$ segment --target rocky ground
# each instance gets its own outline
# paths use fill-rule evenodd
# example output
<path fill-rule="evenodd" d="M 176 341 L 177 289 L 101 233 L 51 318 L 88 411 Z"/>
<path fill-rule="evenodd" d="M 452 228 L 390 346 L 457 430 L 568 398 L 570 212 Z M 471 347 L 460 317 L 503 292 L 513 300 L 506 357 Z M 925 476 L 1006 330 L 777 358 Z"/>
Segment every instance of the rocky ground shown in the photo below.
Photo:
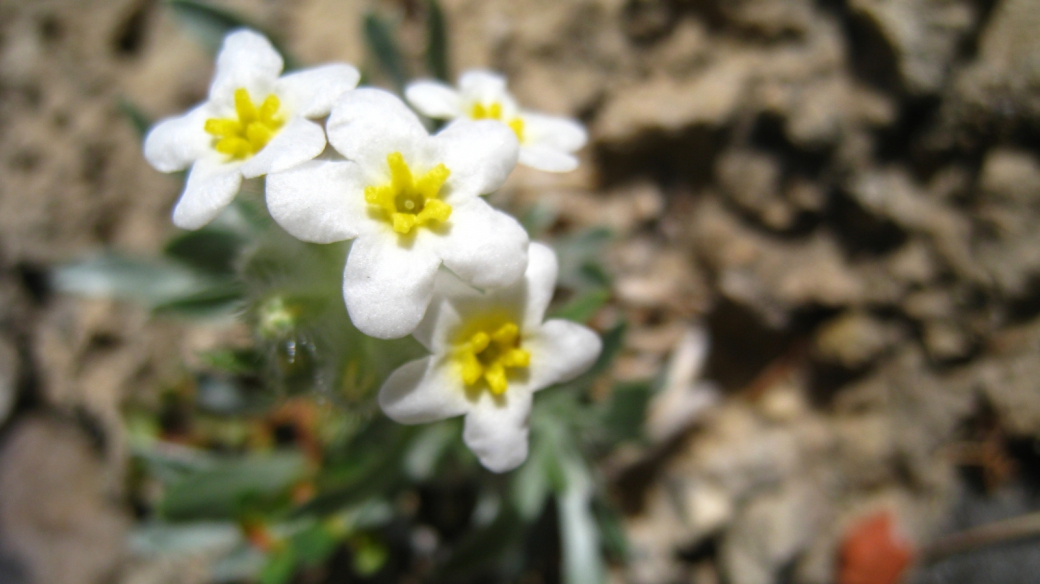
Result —
<path fill-rule="evenodd" d="M 557 211 L 555 231 L 607 225 L 618 235 L 610 254 L 617 309 L 634 325 L 615 375 L 622 379 L 646 378 L 666 367 L 679 416 L 651 415 L 649 448 L 616 453 L 607 469 L 626 514 L 633 560 L 614 575 L 628 582 L 760 583 L 887 582 L 880 575 L 855 575 L 858 525 L 886 516 L 893 550 L 925 550 L 947 531 L 1040 508 L 1035 480 L 1040 432 L 1040 13 L 1031 0 L 445 0 L 455 70 L 485 65 L 506 72 L 519 99 L 533 109 L 580 117 L 591 131 L 581 170 L 562 176 L 517 171 L 497 201 L 516 210 L 546 204 Z M 126 99 L 154 118 L 180 111 L 204 96 L 212 60 L 160 3 L 147 0 L 0 0 L 0 425 L 0 582 L 189 582 L 199 575 L 133 567 L 122 544 L 132 518 L 120 499 L 125 458 L 119 421 L 121 401 L 182 375 L 182 364 L 221 333 L 152 319 L 132 305 L 67 298 L 48 290 L 47 267 L 107 247 L 146 255 L 172 233 L 168 217 L 179 183 L 150 169 L 139 153 L 139 138 L 118 105 Z M 221 3 L 278 33 L 301 62 L 365 61 L 358 22 L 371 3 L 339 0 Z M 916 567 L 919 582 L 984 582 L 1002 565 L 1002 583 L 1031 581 L 1039 555 L 1030 546 L 995 550 Z M 406 50 L 419 25 L 407 18 L 416 6 L 404 0 L 377 6 L 400 17 Z M 712 338 L 703 372 L 697 359 L 701 330 Z"/>

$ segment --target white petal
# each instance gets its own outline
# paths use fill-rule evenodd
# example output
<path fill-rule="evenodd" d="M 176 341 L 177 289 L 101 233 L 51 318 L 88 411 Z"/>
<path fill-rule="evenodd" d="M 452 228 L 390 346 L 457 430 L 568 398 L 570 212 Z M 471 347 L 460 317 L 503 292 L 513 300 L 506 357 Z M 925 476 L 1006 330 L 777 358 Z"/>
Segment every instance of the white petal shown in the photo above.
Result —
<path fill-rule="evenodd" d="M 329 114 L 333 105 L 342 95 L 356 87 L 361 76 L 356 68 L 347 64 L 329 64 L 285 75 L 276 82 L 277 93 L 285 96 L 293 114 L 309 118 L 323 117 Z"/>
<path fill-rule="evenodd" d="M 540 329 L 525 338 L 524 345 L 531 352 L 528 385 L 531 391 L 537 391 L 554 384 L 568 381 L 586 371 L 595 361 L 602 349 L 602 342 L 599 336 L 589 328 L 570 321 L 560 320 L 549 320 Z"/>
<path fill-rule="evenodd" d="M 554 295 L 558 273 L 558 262 L 555 252 L 546 245 L 533 241 L 528 248 L 528 263 L 524 277 L 524 309 L 525 329 L 532 329 L 541 325 L 546 311 Z"/>
<path fill-rule="evenodd" d="M 361 88 L 345 94 L 333 108 L 326 126 L 329 140 L 333 147 L 344 156 L 361 164 L 366 172 L 373 168 L 384 169 L 387 155 L 393 152 L 403 152 L 407 161 L 418 145 L 428 140 L 428 134 L 415 114 L 398 98 L 387 91 L 371 88 Z"/>
<path fill-rule="evenodd" d="M 522 277 L 528 262 L 527 251 L 529 241 L 527 233 L 514 218 L 493 208 L 483 199 L 475 198 L 454 208 L 445 234 L 435 239 L 437 251 L 445 266 L 467 283 L 480 288 L 498 288 L 512 284 Z"/>
<path fill-rule="evenodd" d="M 284 65 L 282 57 L 265 37 L 253 31 L 244 29 L 233 32 L 226 36 L 217 58 L 216 69 L 209 93 L 211 101 L 225 107 L 233 104 L 233 95 L 236 89 L 246 88 L 255 99 L 263 99 L 272 89 Z"/>
<path fill-rule="evenodd" d="M 551 116 L 528 112 L 523 112 L 522 117 L 524 128 L 525 143 L 534 146 L 543 146 L 548 148 L 565 152 L 574 152 L 580 149 L 586 144 L 588 139 L 587 132 L 581 124 L 570 118 Z"/>
<path fill-rule="evenodd" d="M 212 137 L 204 131 L 206 119 L 210 117 L 211 110 L 207 104 L 203 104 L 178 117 L 167 118 L 153 127 L 145 138 L 144 147 L 144 156 L 153 167 L 162 172 L 171 172 L 183 170 L 199 159 L 211 153 Z"/>
<path fill-rule="evenodd" d="M 524 138 L 519 157 L 520 164 L 548 172 L 568 172 L 578 167 L 578 159 L 571 154 L 584 146 L 587 141 L 587 133 L 582 125 L 571 119 L 525 112 L 521 115 L 524 123 Z"/>
<path fill-rule="evenodd" d="M 493 396 L 488 392 L 482 392 L 477 402 L 465 419 L 463 439 L 467 446 L 476 454 L 482 465 L 493 472 L 501 473 L 517 468 L 528 456 L 528 421 L 532 400 L 530 392 L 512 387 L 502 396 Z"/>
<path fill-rule="evenodd" d="M 242 163 L 241 172 L 247 178 L 252 178 L 266 174 L 290 169 L 316 157 L 325 149 L 325 134 L 319 124 L 301 117 L 293 117 L 274 136 L 266 146 L 253 156 Z"/>
<path fill-rule="evenodd" d="M 483 103 L 501 102 L 503 97 L 507 97 L 506 80 L 502 75 L 486 70 L 471 70 L 461 75 L 459 81 L 459 89 L 467 99 Z"/>
<path fill-rule="evenodd" d="M 451 363 L 442 358 L 428 357 L 407 363 L 393 372 L 380 389 L 378 397 L 379 405 L 387 416 L 399 423 L 406 424 L 428 423 L 464 414 L 470 410 L 471 404 L 466 398 L 465 388 L 460 379 L 451 369 Z"/>
<path fill-rule="evenodd" d="M 579 165 L 578 159 L 574 156 L 563 151 L 543 146 L 525 146 L 520 148 L 519 163 L 527 167 L 548 172 L 568 172 L 576 169 Z"/>
<path fill-rule="evenodd" d="M 505 125 L 495 121 L 473 121 L 461 119 L 450 125 L 434 137 L 435 146 L 439 152 L 439 158 L 451 172 L 446 184 L 450 189 L 447 202 L 454 204 L 453 198 L 464 199 L 492 192 L 500 188 L 516 165 L 519 149 L 515 133 Z"/>
<path fill-rule="evenodd" d="M 369 228 L 371 221 L 367 216 L 367 208 L 363 194 L 364 186 L 357 164 L 348 161 L 313 160 L 289 170 L 268 175 L 266 181 L 266 200 L 270 214 L 281 227 L 298 239 L 316 243 L 330 243 L 354 238 Z"/>
<path fill-rule="evenodd" d="M 461 317 L 452 300 L 451 292 L 464 287 L 475 295 L 479 295 L 479 291 L 465 285 L 455 276 L 443 268 L 435 277 L 434 292 L 433 298 L 422 320 L 412 334 L 429 352 L 436 354 L 445 352 L 448 346 L 448 333 L 456 328 L 461 322 Z M 445 282 L 451 283 L 446 295 Z"/>
<path fill-rule="evenodd" d="M 437 119 L 451 119 L 462 115 L 462 104 L 459 94 L 451 87 L 441 82 L 429 80 L 421 80 L 408 85 L 405 92 L 406 100 L 419 112 L 429 117 Z"/>
<path fill-rule="evenodd" d="M 448 270 L 441 270 L 436 276 L 434 298 L 423 320 L 412 334 L 432 352 L 443 352 L 451 341 L 450 336 L 466 315 L 490 308 L 495 310 L 504 309 L 515 314 L 518 323 L 522 322 L 522 329 L 536 331 L 541 327 L 545 312 L 553 296 L 558 269 L 555 253 L 549 247 L 533 241 L 528 248 L 528 260 L 524 277 L 513 285 L 482 292 L 466 284 Z"/>
<path fill-rule="evenodd" d="M 198 229 L 213 220 L 234 198 L 241 184 L 242 177 L 238 164 L 225 164 L 208 157 L 195 162 L 188 174 L 185 189 L 173 211 L 173 221 L 176 226 L 185 229 Z"/>
<path fill-rule="evenodd" d="M 385 339 L 402 337 L 411 333 L 422 319 L 432 297 L 434 278 L 441 260 L 416 240 L 407 245 L 393 232 L 366 234 L 356 239 L 349 253 L 344 276 L 344 296 L 349 314 L 355 326 L 367 335 Z"/>

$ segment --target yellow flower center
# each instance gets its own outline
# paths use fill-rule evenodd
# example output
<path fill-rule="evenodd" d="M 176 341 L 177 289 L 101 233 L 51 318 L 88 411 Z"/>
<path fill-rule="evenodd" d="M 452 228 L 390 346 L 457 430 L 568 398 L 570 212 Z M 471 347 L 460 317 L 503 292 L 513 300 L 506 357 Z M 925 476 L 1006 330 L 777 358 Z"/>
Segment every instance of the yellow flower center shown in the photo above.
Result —
<path fill-rule="evenodd" d="M 391 178 L 389 183 L 382 186 L 368 186 L 365 190 L 365 199 L 367 203 L 376 207 L 376 211 L 382 214 L 398 234 L 407 235 L 415 228 L 434 222 L 444 222 L 451 216 L 452 207 L 438 198 L 442 187 L 450 174 L 450 170 L 441 163 L 420 176 L 415 176 L 400 152 L 394 152 L 386 156 Z"/>
<path fill-rule="evenodd" d="M 504 122 L 513 130 L 516 135 L 518 140 L 522 142 L 524 134 L 524 122 L 519 116 L 507 121 L 503 119 L 501 104 L 497 102 L 491 103 L 488 107 L 478 102 L 473 105 L 470 113 L 470 117 L 475 120 L 489 119 Z"/>
<path fill-rule="evenodd" d="M 206 132 L 214 136 L 213 146 L 215 150 L 236 160 L 247 159 L 263 149 L 286 121 L 279 115 L 280 101 L 276 95 L 268 95 L 259 106 L 255 105 L 246 89 L 240 88 L 234 92 L 236 118 L 215 118 L 207 119 L 204 128 Z"/>
<path fill-rule="evenodd" d="M 468 335 L 456 347 L 456 359 L 462 379 L 466 386 L 471 388 L 483 379 L 493 394 L 501 396 L 508 388 L 507 369 L 526 368 L 530 363 L 530 352 L 520 348 L 519 328 L 514 322 L 509 321 L 497 326 L 482 327 Z"/>

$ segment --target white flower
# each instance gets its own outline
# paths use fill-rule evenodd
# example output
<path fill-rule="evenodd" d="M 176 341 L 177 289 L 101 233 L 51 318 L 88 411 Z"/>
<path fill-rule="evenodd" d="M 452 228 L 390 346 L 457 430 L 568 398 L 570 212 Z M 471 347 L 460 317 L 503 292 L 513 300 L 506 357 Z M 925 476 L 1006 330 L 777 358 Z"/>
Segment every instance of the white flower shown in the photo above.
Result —
<path fill-rule="evenodd" d="M 211 221 L 235 196 L 242 180 L 290 168 L 317 156 L 325 149 L 325 135 L 321 125 L 307 119 L 326 117 L 337 98 L 357 85 L 360 75 L 355 68 L 345 64 L 331 64 L 280 76 L 284 61 L 267 39 L 253 31 L 241 30 L 227 35 L 217 58 L 216 69 L 207 100 L 183 115 L 162 121 L 149 132 L 144 145 L 145 158 L 158 170 L 169 173 L 190 168 L 184 191 L 173 212 L 173 222 L 181 228 L 196 229 Z"/>
<path fill-rule="evenodd" d="M 513 286 L 484 293 L 465 287 L 446 274 L 438 278 L 436 297 L 426 317 L 413 334 L 433 355 L 401 366 L 386 380 L 379 393 L 379 405 L 388 416 L 403 424 L 425 423 L 465 414 L 463 439 L 485 467 L 497 473 L 514 469 L 526 459 L 528 451 L 528 420 L 534 392 L 571 379 L 588 369 L 599 355 L 603 343 L 591 329 L 565 320 L 542 321 L 554 290 L 558 269 L 555 254 L 545 245 L 531 243 L 530 259 L 524 278 Z"/>
<path fill-rule="evenodd" d="M 266 188 L 267 204 L 273 218 L 292 235 L 308 242 L 327 243 L 354 238 L 344 272 L 344 298 L 353 323 L 364 333 L 384 339 L 409 335 L 422 319 L 432 296 L 435 275 L 442 263 L 467 283 L 482 289 L 510 285 L 522 276 L 527 262 L 528 235 L 514 218 L 494 209 L 478 196 L 499 188 L 516 164 L 518 146 L 514 134 L 499 124 L 486 121 L 454 125 L 431 137 L 414 114 L 400 99 L 385 91 L 365 87 L 346 94 L 333 109 L 326 126 L 331 145 L 350 160 L 314 160 L 285 172 L 269 175 Z"/>
<path fill-rule="evenodd" d="M 406 97 L 410 104 L 426 116 L 437 119 L 493 119 L 509 126 L 516 134 L 521 145 L 519 160 L 520 164 L 541 170 L 553 172 L 573 171 L 579 164 L 573 153 L 583 147 L 588 139 L 583 127 L 574 120 L 521 110 L 507 90 L 505 78 L 489 71 L 473 70 L 460 76 L 458 91 L 438 81 L 426 80 L 411 83 L 406 90 Z"/>

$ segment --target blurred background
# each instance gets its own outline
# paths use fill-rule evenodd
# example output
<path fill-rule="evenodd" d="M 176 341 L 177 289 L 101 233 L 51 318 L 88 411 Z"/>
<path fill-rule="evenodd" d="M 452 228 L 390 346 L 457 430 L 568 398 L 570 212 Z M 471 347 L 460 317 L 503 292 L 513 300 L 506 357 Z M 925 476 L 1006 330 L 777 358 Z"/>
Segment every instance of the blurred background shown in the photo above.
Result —
<path fill-rule="evenodd" d="M 360 0 L 219 1 L 97 0 L 0 0 L 0 582 L 16 584 L 138 584 L 228 582 L 587 582 L 771 584 L 1027 583 L 1040 575 L 1040 224 L 1040 11 L 1035 0 Z M 556 176 L 519 168 L 492 201 L 522 218 L 532 233 L 555 244 L 564 265 L 562 309 L 608 336 L 609 359 L 531 420 L 541 434 L 581 446 L 568 467 L 549 437 L 533 445 L 532 463 L 507 478 L 484 473 L 457 447 L 457 424 L 404 434 L 353 401 L 386 373 L 342 373 L 316 398 L 295 370 L 310 341 L 229 318 L 221 303 L 244 296 L 211 264 L 204 289 L 147 259 L 167 257 L 198 267 L 198 246 L 225 245 L 229 239 L 181 240 L 168 218 L 183 179 L 151 170 L 141 155 L 141 128 L 204 99 L 220 34 L 244 23 L 268 32 L 297 65 L 346 60 L 364 70 L 368 82 L 394 89 L 405 79 L 488 67 L 508 75 L 511 90 L 526 108 L 583 120 L 591 134 L 578 171 Z M 265 376 L 264 362 L 277 368 L 275 394 L 249 401 Z M 547 416 L 572 411 L 586 424 L 558 432 Z M 350 466 L 374 452 L 396 462 L 392 470 Z M 195 295 L 174 299 L 166 285 L 186 287 Z M 245 300 L 247 317 L 271 306 Z"/>

